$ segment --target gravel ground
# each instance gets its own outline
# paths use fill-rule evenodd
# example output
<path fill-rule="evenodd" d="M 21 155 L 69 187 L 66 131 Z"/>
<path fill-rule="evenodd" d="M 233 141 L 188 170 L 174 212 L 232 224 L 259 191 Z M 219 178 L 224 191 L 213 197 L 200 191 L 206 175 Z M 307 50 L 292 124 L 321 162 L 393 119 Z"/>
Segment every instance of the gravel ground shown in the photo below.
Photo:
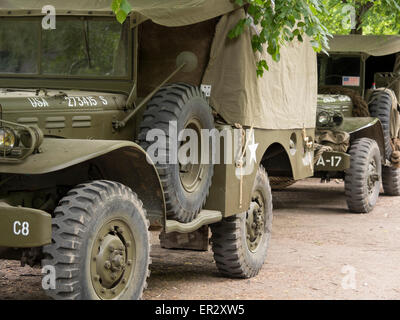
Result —
<path fill-rule="evenodd" d="M 234 280 L 221 277 L 216 269 L 211 252 L 196 252 L 161 249 L 157 243 L 158 235 L 152 232 L 153 243 L 151 273 L 148 289 L 144 292 L 144 299 L 400 299 L 400 206 L 400 197 L 386 197 L 382 195 L 374 211 L 368 215 L 347 214 L 343 183 L 319 184 L 319 181 L 310 179 L 296 184 L 284 191 L 274 193 L 274 215 L 273 233 L 267 261 L 257 278 L 246 280 Z M 40 289 L 41 280 L 40 270 L 27 267 L 21 268 L 18 262 L 0 260 L 0 299 L 46 299 L 45 293 Z"/>

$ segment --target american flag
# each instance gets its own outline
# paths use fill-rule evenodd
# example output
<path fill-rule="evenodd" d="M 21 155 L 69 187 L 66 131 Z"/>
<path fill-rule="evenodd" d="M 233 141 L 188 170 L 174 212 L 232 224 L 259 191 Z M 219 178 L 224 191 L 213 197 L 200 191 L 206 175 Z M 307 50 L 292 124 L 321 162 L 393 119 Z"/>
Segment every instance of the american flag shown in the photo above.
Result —
<path fill-rule="evenodd" d="M 342 79 L 342 85 L 345 86 L 359 86 L 360 84 L 360 77 L 355 77 L 343 76 Z"/>

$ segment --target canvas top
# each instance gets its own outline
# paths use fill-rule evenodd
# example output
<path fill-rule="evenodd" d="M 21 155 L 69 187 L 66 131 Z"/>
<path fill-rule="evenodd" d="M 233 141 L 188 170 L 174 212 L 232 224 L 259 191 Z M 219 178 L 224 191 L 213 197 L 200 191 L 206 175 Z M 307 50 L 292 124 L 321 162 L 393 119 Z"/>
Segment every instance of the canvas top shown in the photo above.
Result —
<path fill-rule="evenodd" d="M 247 27 L 239 38 L 232 40 L 228 38 L 228 34 L 238 22 L 246 17 L 244 10 L 240 9 L 223 16 L 217 25 L 214 40 L 211 48 L 209 63 L 202 80 L 203 84 L 211 85 L 212 89 L 210 103 L 220 116 L 229 123 L 263 129 L 291 129 L 314 128 L 316 123 L 317 91 L 317 58 L 308 38 L 303 42 L 294 41 L 286 44 L 281 49 L 281 58 L 279 62 L 274 62 L 267 52 L 266 44 L 262 54 L 253 52 L 251 42 L 253 30 Z M 258 78 L 256 72 L 256 64 L 259 59 L 265 59 L 269 66 L 269 71 L 264 73 L 264 77 Z"/>
<path fill-rule="evenodd" d="M 373 56 L 382 56 L 396 53 L 400 51 L 400 36 L 394 35 L 336 35 L 331 39 L 329 44 L 330 48 L 329 52 L 352 53 L 362 53 L 367 54 Z"/>
<path fill-rule="evenodd" d="M 158 24 L 166 26 L 181 26 L 188 25 L 211 19 L 239 8 L 232 0 L 133 0 L 129 0 L 132 6 L 133 11 L 148 19 Z M 0 0 L 0 16 L 23 16 L 42 15 L 42 8 L 47 5 L 51 5 L 55 7 L 58 16 L 66 14 L 71 15 L 112 15 L 111 6 L 112 0 L 8 0 Z"/>

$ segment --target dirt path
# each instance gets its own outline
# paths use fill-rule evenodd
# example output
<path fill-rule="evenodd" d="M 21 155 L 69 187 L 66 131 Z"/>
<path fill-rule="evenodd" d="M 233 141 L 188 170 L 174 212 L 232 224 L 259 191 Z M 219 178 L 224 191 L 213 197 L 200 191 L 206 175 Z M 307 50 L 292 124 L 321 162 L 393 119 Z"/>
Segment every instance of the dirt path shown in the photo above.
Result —
<path fill-rule="evenodd" d="M 347 214 L 342 184 L 331 183 L 327 185 L 321 185 L 315 179 L 296 184 L 283 192 L 274 192 L 274 216 L 273 235 L 267 262 L 258 276 L 249 280 L 232 280 L 219 276 L 211 252 L 189 252 L 165 250 L 161 249 L 158 244 L 153 245 L 153 261 L 149 286 L 144 295 L 144 299 L 400 299 L 400 198 L 381 197 L 375 210 L 367 215 Z M 45 295 L 40 288 L 40 270 L 27 267 L 23 268 L 18 267 L 18 262 L 11 262 L 0 260 L 0 299 L 44 299 Z M 157 240 L 157 234 L 153 234 L 153 239 Z"/>

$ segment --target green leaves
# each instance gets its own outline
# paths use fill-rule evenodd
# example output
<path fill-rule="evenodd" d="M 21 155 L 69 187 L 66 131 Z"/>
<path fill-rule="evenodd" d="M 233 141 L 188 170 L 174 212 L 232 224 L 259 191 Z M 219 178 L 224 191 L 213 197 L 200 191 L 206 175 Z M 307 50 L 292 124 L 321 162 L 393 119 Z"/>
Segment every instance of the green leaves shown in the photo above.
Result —
<path fill-rule="evenodd" d="M 325 51 L 328 47 L 328 40 L 331 35 L 328 31 L 322 24 L 317 15 L 323 14 L 328 15 L 323 0 L 234 0 L 239 5 L 248 4 L 247 10 L 249 17 L 238 22 L 228 35 L 232 39 L 240 36 L 248 25 L 253 23 L 261 28 L 260 32 L 252 37 L 252 46 L 254 51 L 262 52 L 264 47 L 267 46 L 267 51 L 274 61 L 278 62 L 280 59 L 280 51 L 281 47 L 295 39 L 302 42 L 305 34 L 311 38 L 311 44 L 315 51 Z M 257 63 L 257 75 L 262 76 L 264 71 L 268 71 L 268 65 L 266 61 L 262 60 Z M 385 1 L 396 1 L 394 0 L 382 0 Z"/>
<path fill-rule="evenodd" d="M 322 0 L 322 1 L 329 11 L 329 15 L 318 13 L 318 16 L 322 23 L 327 26 L 330 32 L 337 34 L 350 34 L 352 25 L 360 30 L 362 28 L 362 34 L 400 34 L 400 2 L 397 0 L 346 0 Z M 355 26 L 356 18 L 362 22 L 361 25 Z"/>
<path fill-rule="evenodd" d="M 116 14 L 116 18 L 118 22 L 122 24 L 126 19 L 129 13 L 131 12 L 132 8 L 128 0 L 113 0 L 111 7 L 112 11 Z"/>

